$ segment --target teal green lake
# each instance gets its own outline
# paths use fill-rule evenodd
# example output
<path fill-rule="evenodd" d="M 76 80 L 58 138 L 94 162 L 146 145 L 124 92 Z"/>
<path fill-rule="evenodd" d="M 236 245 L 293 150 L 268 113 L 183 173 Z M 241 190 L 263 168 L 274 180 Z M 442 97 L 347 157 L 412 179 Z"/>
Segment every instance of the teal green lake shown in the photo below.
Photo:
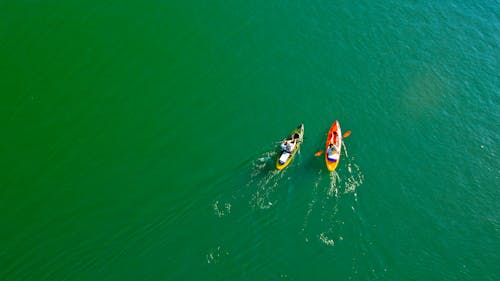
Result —
<path fill-rule="evenodd" d="M 471 280 L 500 280 L 500 66 L 500 3 L 496 1 L 175 1 L 73 1 L 0 1 L 0 153 L 0 280 Z M 338 168 L 333 175 L 326 170 L 323 157 L 313 155 L 324 146 L 327 130 L 338 119 L 344 132 L 350 130 Z M 292 163 L 282 172 L 274 169 L 280 141 L 301 122 L 305 125 L 304 142 Z"/>

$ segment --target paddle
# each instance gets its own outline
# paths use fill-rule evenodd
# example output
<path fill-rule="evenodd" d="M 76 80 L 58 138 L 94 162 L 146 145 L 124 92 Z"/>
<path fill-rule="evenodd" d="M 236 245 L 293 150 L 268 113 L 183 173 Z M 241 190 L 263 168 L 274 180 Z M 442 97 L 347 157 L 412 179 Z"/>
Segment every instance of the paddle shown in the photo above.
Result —
<path fill-rule="evenodd" d="M 324 150 L 321 150 L 317 152 L 316 151 L 315 156 L 321 156 L 324 152 Z"/>
<path fill-rule="evenodd" d="M 349 137 L 351 135 L 351 131 L 349 130 L 347 131 L 346 131 L 342 137 L 345 138 Z M 321 150 L 317 152 L 313 155 L 317 156 L 321 156 L 325 151 L 323 150 Z"/>

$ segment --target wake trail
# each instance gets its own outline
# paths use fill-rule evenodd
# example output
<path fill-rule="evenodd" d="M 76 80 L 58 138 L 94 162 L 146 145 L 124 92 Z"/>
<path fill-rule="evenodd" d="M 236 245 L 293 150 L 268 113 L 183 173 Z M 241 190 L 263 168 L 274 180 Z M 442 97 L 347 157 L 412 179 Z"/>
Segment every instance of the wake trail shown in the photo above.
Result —
<path fill-rule="evenodd" d="M 212 207 L 214 215 L 220 218 L 230 215 L 233 209 L 241 209 L 243 204 L 248 204 L 248 197 L 255 197 L 255 194 L 252 194 L 252 187 L 257 186 L 263 186 L 267 183 L 272 181 L 273 177 L 272 172 L 273 163 L 272 159 L 275 159 L 277 152 L 273 150 L 270 150 L 255 156 L 255 159 L 244 165 L 232 175 L 218 184 L 222 184 L 232 188 L 222 193 L 217 195 L 212 202 Z M 258 203 L 263 204 L 260 198 Z M 265 191 L 258 191 L 259 194 Z"/>
<path fill-rule="evenodd" d="M 272 170 L 255 183 L 256 190 L 252 197 L 250 201 L 250 206 L 257 207 L 261 209 L 269 209 L 272 205 L 276 203 L 277 200 L 273 198 L 279 184 L 284 177 L 285 171 Z"/>
<path fill-rule="evenodd" d="M 342 142 L 345 156 L 335 171 L 328 174 L 327 178 L 323 177 L 325 169 L 319 170 L 315 180 L 313 182 L 311 194 L 311 199 L 307 204 L 306 211 L 303 222 L 301 231 L 305 237 L 305 242 L 310 242 L 311 238 L 327 246 L 335 246 L 338 241 L 344 240 L 344 234 L 345 223 L 354 219 L 357 215 L 355 209 L 358 203 L 357 188 L 363 184 L 364 180 L 364 176 L 354 157 L 349 155 L 344 142 Z"/>

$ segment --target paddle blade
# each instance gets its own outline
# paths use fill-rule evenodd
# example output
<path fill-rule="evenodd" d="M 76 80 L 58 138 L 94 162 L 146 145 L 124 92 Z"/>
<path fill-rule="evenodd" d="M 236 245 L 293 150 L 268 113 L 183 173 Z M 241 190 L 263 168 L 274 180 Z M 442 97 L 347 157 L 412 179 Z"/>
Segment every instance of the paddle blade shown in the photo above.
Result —
<path fill-rule="evenodd" d="M 316 151 L 315 156 L 321 156 L 324 152 L 324 150 L 322 150 L 317 152 Z"/>
<path fill-rule="evenodd" d="M 343 136 L 343 138 L 346 138 L 350 136 L 351 135 L 351 131 L 349 130 L 345 132 Z"/>

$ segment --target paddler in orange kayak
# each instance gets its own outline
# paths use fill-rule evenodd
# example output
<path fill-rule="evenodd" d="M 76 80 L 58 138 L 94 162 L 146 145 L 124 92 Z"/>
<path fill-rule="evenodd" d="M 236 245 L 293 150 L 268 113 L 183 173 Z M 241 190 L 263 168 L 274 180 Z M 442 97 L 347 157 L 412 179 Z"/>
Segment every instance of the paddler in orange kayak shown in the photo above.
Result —
<path fill-rule="evenodd" d="M 342 138 L 346 138 L 350 135 L 350 131 L 347 131 L 342 137 L 340 125 L 338 121 L 335 121 L 332 125 L 328 133 L 326 143 L 325 150 L 318 151 L 314 156 L 319 156 L 323 154 L 326 149 L 325 159 L 325 163 L 328 170 L 333 172 L 336 168 L 340 160 L 342 145 Z"/>

